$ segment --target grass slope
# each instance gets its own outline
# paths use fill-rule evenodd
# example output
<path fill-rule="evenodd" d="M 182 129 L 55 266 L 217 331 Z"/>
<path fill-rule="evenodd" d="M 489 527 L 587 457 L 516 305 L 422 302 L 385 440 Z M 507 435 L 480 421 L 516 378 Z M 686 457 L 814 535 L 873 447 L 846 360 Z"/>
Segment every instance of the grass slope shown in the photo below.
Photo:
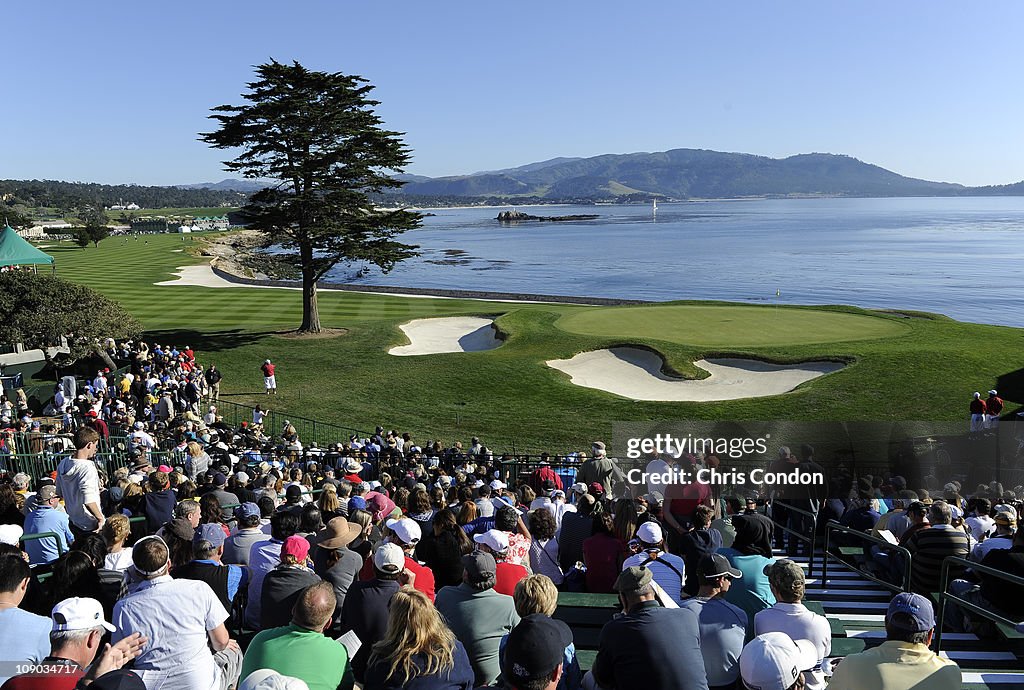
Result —
<path fill-rule="evenodd" d="M 225 375 L 223 388 L 229 399 L 244 403 L 263 402 L 259 364 L 268 356 L 278 364 L 279 396 L 269 401 L 278 410 L 365 429 L 379 423 L 413 431 L 419 441 L 480 436 L 494 449 L 569 451 L 586 447 L 592 438 L 608 437 L 613 421 L 650 421 L 687 419 L 792 420 L 965 420 L 970 392 L 995 387 L 1010 401 L 1024 400 L 1024 330 L 962 323 L 938 316 L 885 314 L 847 307 L 800 308 L 739 306 L 720 303 L 674 303 L 668 307 L 610 308 L 393 297 L 355 293 L 319 293 L 323 326 L 348 329 L 343 337 L 298 340 L 278 333 L 300 323 L 301 302 L 298 290 L 156 286 L 182 265 L 206 261 L 182 251 L 196 246 L 190 238 L 161 234 L 139 240 L 112 237 L 95 248 L 52 247 L 60 276 L 89 285 L 122 302 L 162 342 L 192 345 L 204 362 L 215 362 Z M 702 356 L 740 355 L 783 362 L 828 358 L 851 362 L 847 368 L 777 397 L 717 403 L 641 403 L 569 384 L 568 377 L 545 366 L 543 361 L 615 344 L 637 344 L 662 351 L 672 369 L 688 376 L 703 376 L 691 363 Z M 406 342 L 397 325 L 415 318 L 448 315 L 495 315 L 508 340 L 501 348 L 487 352 L 397 358 L 386 353 L 390 346 Z M 677 324 L 657 314 L 686 315 Z"/>

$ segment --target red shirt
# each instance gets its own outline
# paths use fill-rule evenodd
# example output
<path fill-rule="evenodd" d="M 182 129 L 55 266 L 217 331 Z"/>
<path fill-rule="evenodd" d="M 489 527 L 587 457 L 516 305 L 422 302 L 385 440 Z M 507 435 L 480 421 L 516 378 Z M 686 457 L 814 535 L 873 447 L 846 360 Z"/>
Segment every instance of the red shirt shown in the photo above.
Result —
<path fill-rule="evenodd" d="M 544 465 L 540 467 L 532 473 L 529 482 L 530 486 L 537 492 L 542 492 L 544 482 L 551 480 L 554 484 L 554 488 L 558 490 L 563 490 L 563 485 L 561 479 L 557 473 L 549 466 Z"/>
<path fill-rule="evenodd" d="M 711 485 L 694 481 L 684 485 L 670 485 L 666 491 L 669 502 L 669 509 L 672 514 L 690 518 L 698 505 L 705 503 L 711 494 Z"/>
<path fill-rule="evenodd" d="M 432 603 L 435 599 L 435 581 L 433 572 L 429 567 L 422 565 L 407 555 L 406 560 L 406 569 L 415 574 L 414 588 L 427 596 Z M 372 581 L 375 577 L 372 553 L 366 560 L 358 575 L 358 581 Z"/>
<path fill-rule="evenodd" d="M 986 402 L 980 399 L 973 399 L 970 404 L 970 412 L 973 414 L 982 414 L 986 413 L 987 409 Z"/>
<path fill-rule="evenodd" d="M 997 396 L 990 396 L 986 402 L 987 413 L 991 415 L 999 415 L 1004 407 L 1003 400 Z"/>
<path fill-rule="evenodd" d="M 621 570 L 623 544 L 616 537 L 600 533 L 583 540 L 583 552 L 584 562 L 587 568 L 585 576 L 587 591 L 593 593 L 610 593 L 614 591 L 614 584 Z"/>
<path fill-rule="evenodd" d="M 428 567 L 420 564 L 416 561 L 408 556 L 406 556 L 406 569 L 415 574 L 414 588 L 427 596 L 432 603 L 435 599 L 435 581 L 433 571 Z"/>
<path fill-rule="evenodd" d="M 497 592 L 513 597 L 516 584 L 527 577 L 529 573 L 523 566 L 502 561 L 497 563 L 496 572 L 496 583 L 493 589 Z"/>
<path fill-rule="evenodd" d="M 270 377 L 275 375 L 275 364 L 264 364 L 261 368 L 263 372 L 265 377 Z"/>

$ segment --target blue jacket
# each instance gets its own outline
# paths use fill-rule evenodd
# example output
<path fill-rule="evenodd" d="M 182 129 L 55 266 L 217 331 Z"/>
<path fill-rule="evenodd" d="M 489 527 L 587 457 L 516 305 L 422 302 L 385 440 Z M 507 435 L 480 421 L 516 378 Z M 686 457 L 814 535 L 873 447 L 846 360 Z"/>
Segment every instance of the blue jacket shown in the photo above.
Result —
<path fill-rule="evenodd" d="M 419 676 L 409 682 L 402 683 L 400 678 L 386 678 L 390 664 L 379 661 L 369 666 L 365 675 L 364 690 L 471 690 L 474 686 L 474 673 L 466 651 L 462 643 L 456 640 L 453 652 L 454 667 L 448 671 L 426 676 Z M 420 653 L 411 658 L 420 671 L 425 667 L 425 658 Z"/>
<path fill-rule="evenodd" d="M 69 549 L 69 545 L 75 541 L 69 526 L 69 515 L 63 511 L 47 506 L 39 506 L 26 516 L 24 531 L 25 535 L 52 532 L 57 534 L 62 552 L 66 553 Z M 57 544 L 53 538 L 25 541 L 24 546 L 32 564 L 48 563 L 57 559 L 59 555 Z"/>

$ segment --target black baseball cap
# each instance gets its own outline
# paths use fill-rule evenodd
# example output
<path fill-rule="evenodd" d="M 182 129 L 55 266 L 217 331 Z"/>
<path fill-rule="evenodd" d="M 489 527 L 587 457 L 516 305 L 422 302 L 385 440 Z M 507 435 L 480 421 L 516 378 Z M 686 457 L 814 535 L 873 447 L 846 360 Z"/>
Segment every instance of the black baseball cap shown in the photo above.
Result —
<path fill-rule="evenodd" d="M 697 568 L 698 574 L 704 581 L 713 580 L 723 576 L 728 576 L 733 579 L 742 578 L 742 572 L 734 568 L 726 557 L 719 553 L 711 553 L 704 556 L 699 560 Z"/>
<path fill-rule="evenodd" d="M 538 613 L 525 616 L 509 635 L 505 649 L 504 666 L 506 675 L 514 682 L 523 682 L 539 679 L 549 675 L 563 662 L 566 647 L 573 642 L 572 634 L 566 623 Z"/>

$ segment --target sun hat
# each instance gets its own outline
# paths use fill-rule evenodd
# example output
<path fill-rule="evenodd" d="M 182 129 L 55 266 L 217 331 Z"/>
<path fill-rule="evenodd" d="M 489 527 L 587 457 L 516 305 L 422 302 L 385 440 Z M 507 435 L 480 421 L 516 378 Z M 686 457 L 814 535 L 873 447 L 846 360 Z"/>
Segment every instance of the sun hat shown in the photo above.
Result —
<path fill-rule="evenodd" d="M 331 519 L 318 535 L 319 539 L 316 543 L 318 547 L 326 549 L 336 549 L 346 547 L 360 535 L 363 529 L 361 525 L 349 522 L 345 517 L 340 516 Z"/>
<path fill-rule="evenodd" d="M 752 690 L 789 690 L 803 671 L 813 669 L 819 662 L 816 650 L 812 642 L 808 640 L 795 640 L 782 632 L 769 632 L 755 637 L 742 650 L 739 661 L 741 678 L 746 686 Z"/>

